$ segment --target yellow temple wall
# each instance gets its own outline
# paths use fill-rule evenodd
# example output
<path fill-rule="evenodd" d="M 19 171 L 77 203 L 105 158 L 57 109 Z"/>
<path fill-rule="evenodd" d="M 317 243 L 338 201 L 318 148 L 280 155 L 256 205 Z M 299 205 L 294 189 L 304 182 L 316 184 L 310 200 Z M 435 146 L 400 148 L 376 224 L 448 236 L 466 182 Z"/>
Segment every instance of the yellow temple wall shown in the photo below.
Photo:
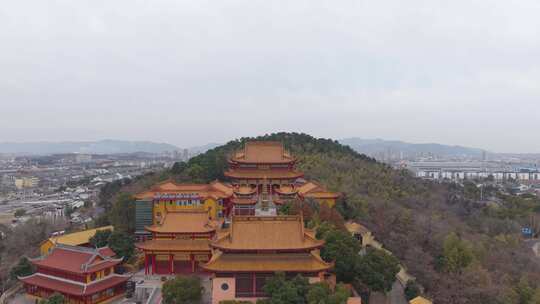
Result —
<path fill-rule="evenodd" d="M 205 200 L 199 205 L 178 205 L 174 200 L 171 204 L 169 201 L 162 201 L 154 203 L 153 214 L 154 222 L 159 214 L 162 217 L 169 211 L 195 210 L 203 208 L 208 211 L 211 219 L 218 219 L 219 211 L 223 211 L 223 206 L 220 206 L 216 200 L 210 198 Z"/>

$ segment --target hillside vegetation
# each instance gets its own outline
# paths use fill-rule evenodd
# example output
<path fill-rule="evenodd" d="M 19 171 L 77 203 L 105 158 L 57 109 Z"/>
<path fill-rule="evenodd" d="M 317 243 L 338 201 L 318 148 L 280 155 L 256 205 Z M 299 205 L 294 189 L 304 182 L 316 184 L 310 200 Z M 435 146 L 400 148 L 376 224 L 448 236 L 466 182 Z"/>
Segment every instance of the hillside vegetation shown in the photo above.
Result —
<path fill-rule="evenodd" d="M 341 215 L 336 220 L 354 219 L 368 227 L 374 234 L 407 268 L 430 297 L 436 299 L 436 303 L 540 303 L 540 290 L 537 285 L 540 277 L 540 267 L 530 248 L 521 239 L 519 233 L 521 225 L 535 215 L 540 204 L 535 198 L 521 199 L 501 197 L 503 203 L 497 208 L 476 201 L 476 189 L 466 186 L 447 184 L 437 184 L 412 177 L 408 172 L 393 169 L 332 140 L 314 138 L 308 135 L 292 133 L 280 133 L 254 138 L 244 138 L 230 142 L 191 159 L 188 163 L 178 163 L 169 171 L 145 176 L 124 185 L 113 185 L 104 190 L 102 197 L 102 206 L 112 206 L 108 221 L 118 222 L 129 231 L 133 219 L 117 213 L 122 212 L 118 204 L 129 208 L 129 193 L 140 191 L 154 183 L 171 177 L 179 181 L 206 182 L 217 179 L 224 179 L 223 172 L 226 168 L 228 155 L 249 140 L 280 140 L 298 159 L 298 168 L 306 173 L 306 178 L 320 181 L 331 190 L 343 193 L 336 208 Z"/>

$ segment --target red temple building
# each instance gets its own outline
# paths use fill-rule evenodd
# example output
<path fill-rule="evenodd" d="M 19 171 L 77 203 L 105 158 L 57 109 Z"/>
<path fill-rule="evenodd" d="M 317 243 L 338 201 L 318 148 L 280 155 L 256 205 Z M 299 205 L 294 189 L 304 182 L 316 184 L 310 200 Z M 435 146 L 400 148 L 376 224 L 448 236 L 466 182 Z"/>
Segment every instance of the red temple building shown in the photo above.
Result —
<path fill-rule="evenodd" d="M 146 227 L 146 228 L 152 235 L 152 239 L 136 244 L 136 247 L 144 252 L 145 258 L 145 274 L 150 274 L 171 275 L 183 273 L 193 273 L 199 271 L 199 264 L 207 262 L 211 256 L 211 251 L 209 245 L 210 239 L 214 237 L 219 226 L 221 226 L 221 221 L 210 219 L 206 210 L 202 209 L 194 210 L 168 211 L 158 224 Z"/>
<path fill-rule="evenodd" d="M 216 304 L 225 300 L 244 300 L 253 301 L 264 296 L 263 287 L 267 279 L 273 276 L 277 272 L 283 272 L 290 277 L 300 274 L 306 277 L 313 283 L 323 280 L 332 265 L 323 261 L 319 254 L 319 249 L 324 245 L 324 241 L 316 239 L 314 231 L 304 228 L 304 224 L 301 216 L 279 216 L 271 217 L 249 216 L 233 216 L 230 228 L 218 233 L 216 238 L 209 244 L 213 251 L 213 255 L 210 261 L 201 267 L 214 274 L 212 281 L 212 303 Z"/>
<path fill-rule="evenodd" d="M 130 277 L 114 273 L 116 266 L 122 262 L 122 258 L 112 258 L 116 254 L 107 247 L 96 249 L 92 248 L 62 245 L 56 245 L 47 256 L 31 260 L 37 269 L 35 273 L 29 276 L 18 278 L 23 282 L 26 292 L 30 297 L 41 298 L 47 298 L 56 293 L 60 293 L 65 297 L 66 303 L 83 304 L 92 304 L 104 302 L 123 295 L 125 291 L 125 283 Z"/>

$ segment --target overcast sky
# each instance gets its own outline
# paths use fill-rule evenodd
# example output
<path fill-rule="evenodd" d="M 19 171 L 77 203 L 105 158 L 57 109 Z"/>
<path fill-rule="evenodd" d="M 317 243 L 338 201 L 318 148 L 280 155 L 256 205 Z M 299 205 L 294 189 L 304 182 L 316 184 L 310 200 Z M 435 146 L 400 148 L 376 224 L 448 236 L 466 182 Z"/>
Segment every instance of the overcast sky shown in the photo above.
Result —
<path fill-rule="evenodd" d="M 434 142 L 472 146 L 500 152 L 540 152 L 540 0 L 426 0 L 254 1 L 77 0 L 49 1 L 3 0 L 0 9 L 0 141 L 127 139 L 167 142 L 184 147 L 279 131 L 306 132 L 318 137 L 344 138 L 352 137 L 396 139 L 414 142 Z"/>

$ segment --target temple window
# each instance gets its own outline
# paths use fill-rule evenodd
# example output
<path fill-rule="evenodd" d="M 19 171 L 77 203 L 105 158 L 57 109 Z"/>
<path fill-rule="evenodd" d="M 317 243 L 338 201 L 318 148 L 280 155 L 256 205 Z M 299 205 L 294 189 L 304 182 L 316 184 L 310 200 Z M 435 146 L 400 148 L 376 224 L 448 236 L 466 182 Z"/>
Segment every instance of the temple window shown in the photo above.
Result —
<path fill-rule="evenodd" d="M 251 275 L 247 274 L 240 274 L 242 275 L 237 275 L 235 279 L 236 291 L 236 297 L 248 297 L 252 296 L 253 293 L 252 288 L 253 288 Z"/>

